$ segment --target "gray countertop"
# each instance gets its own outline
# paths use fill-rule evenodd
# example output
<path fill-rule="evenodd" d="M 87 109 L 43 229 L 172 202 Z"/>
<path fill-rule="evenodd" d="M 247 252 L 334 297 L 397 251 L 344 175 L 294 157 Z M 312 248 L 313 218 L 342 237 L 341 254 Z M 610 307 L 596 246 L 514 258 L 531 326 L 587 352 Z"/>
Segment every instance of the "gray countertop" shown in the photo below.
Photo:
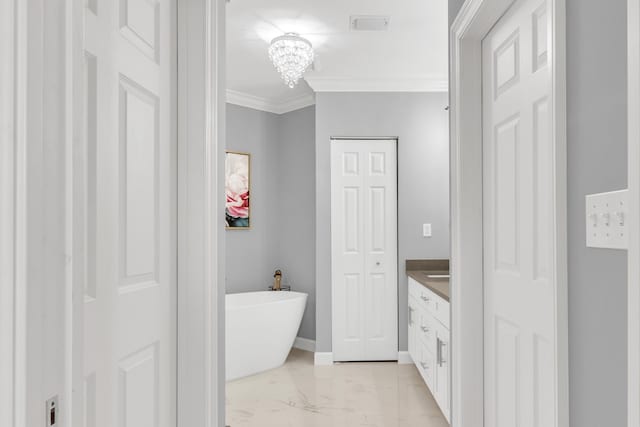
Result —
<path fill-rule="evenodd" d="M 406 271 L 407 275 L 439 296 L 447 301 L 450 301 L 450 282 L 449 278 L 438 278 L 429 276 L 449 275 L 449 260 L 406 260 Z"/>

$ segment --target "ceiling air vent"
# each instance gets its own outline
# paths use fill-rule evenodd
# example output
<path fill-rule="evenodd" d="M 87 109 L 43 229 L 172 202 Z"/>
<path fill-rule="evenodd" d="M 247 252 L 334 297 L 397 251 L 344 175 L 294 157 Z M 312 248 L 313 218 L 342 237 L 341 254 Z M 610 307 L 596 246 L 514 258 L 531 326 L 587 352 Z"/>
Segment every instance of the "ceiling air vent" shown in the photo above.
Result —
<path fill-rule="evenodd" d="M 368 16 L 361 15 L 357 16 L 351 16 L 350 21 L 350 27 L 352 31 L 387 31 L 389 26 L 390 18 L 389 16 Z"/>

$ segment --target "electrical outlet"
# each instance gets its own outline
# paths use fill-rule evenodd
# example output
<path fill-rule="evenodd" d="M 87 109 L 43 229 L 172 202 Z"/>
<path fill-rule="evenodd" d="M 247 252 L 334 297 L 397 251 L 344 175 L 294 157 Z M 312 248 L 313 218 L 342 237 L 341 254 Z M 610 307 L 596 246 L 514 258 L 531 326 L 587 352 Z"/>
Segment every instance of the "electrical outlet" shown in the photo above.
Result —
<path fill-rule="evenodd" d="M 45 426 L 48 427 L 57 427 L 59 424 L 59 415 L 58 400 L 58 396 L 55 396 L 46 401 L 46 411 L 45 415 L 46 419 Z"/>

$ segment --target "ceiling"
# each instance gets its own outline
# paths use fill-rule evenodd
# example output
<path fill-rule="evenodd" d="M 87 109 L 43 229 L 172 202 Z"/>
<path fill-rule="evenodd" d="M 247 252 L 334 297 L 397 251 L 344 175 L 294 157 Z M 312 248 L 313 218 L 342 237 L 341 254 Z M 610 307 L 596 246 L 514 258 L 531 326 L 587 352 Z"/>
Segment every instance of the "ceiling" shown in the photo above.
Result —
<path fill-rule="evenodd" d="M 231 0 L 227 5 L 227 80 L 229 101 L 280 113 L 313 104 L 313 91 L 447 91 L 448 57 L 447 48 L 448 0 Z M 295 32 L 311 41 L 316 53 L 314 68 L 306 73 L 305 80 L 292 90 L 284 84 L 268 58 L 267 51 L 270 40 L 286 32 Z M 350 30 L 350 17 L 354 15 L 381 15 L 390 16 L 389 30 L 382 32 L 356 32 Z"/>

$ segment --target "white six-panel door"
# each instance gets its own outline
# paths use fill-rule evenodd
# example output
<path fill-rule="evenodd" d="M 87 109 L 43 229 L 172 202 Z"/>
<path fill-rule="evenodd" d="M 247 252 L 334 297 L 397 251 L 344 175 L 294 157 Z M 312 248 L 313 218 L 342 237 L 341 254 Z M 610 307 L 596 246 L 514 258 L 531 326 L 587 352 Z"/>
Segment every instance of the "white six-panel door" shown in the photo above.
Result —
<path fill-rule="evenodd" d="M 485 387 L 485 427 L 547 427 L 557 425 L 557 383 L 555 362 L 556 344 L 555 297 L 556 293 L 555 236 L 554 222 L 555 206 L 554 145 L 551 130 L 552 109 L 551 102 L 552 79 L 550 63 L 551 54 L 548 34 L 550 30 L 549 5 L 546 0 L 518 0 L 500 20 L 483 41 L 484 221 Z"/>
<path fill-rule="evenodd" d="M 333 140 L 331 144 L 332 220 L 332 311 L 333 355 L 334 361 L 396 360 L 398 355 L 397 284 L 397 183 L 396 140 Z"/>
<path fill-rule="evenodd" d="M 75 146 L 78 169 L 73 173 L 77 182 L 83 182 L 80 193 L 82 202 L 74 211 L 75 231 L 83 256 L 74 263 L 82 266 L 81 286 L 75 285 L 76 304 L 82 304 L 81 317 L 74 320 L 74 372 L 83 378 L 74 380 L 74 425 L 86 427 L 175 427 L 176 407 L 176 150 L 174 105 L 175 53 L 174 48 L 176 8 L 174 0 L 89 0 L 76 3 L 83 9 L 74 25 L 82 25 L 83 100 L 74 119 L 83 123 L 82 143 Z"/>

